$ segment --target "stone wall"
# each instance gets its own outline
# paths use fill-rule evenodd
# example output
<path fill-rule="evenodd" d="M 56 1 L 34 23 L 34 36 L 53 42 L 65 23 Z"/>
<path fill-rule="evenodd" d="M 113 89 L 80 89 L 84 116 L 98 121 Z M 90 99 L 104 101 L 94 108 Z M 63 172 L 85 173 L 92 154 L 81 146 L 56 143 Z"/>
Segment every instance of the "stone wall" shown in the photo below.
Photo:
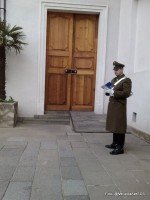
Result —
<path fill-rule="evenodd" d="M 3 128 L 12 127 L 16 126 L 17 120 L 17 116 L 18 104 L 17 102 L 13 103 L 10 103 L 0 102 L 0 128 Z"/>

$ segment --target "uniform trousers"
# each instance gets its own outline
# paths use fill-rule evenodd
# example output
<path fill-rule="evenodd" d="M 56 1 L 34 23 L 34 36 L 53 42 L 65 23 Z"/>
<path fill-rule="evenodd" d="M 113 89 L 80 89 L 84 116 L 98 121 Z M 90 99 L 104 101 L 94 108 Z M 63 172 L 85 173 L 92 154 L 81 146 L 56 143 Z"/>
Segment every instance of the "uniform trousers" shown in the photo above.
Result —
<path fill-rule="evenodd" d="M 113 144 L 117 145 L 118 148 L 123 148 L 124 147 L 125 139 L 125 134 L 113 133 Z"/>

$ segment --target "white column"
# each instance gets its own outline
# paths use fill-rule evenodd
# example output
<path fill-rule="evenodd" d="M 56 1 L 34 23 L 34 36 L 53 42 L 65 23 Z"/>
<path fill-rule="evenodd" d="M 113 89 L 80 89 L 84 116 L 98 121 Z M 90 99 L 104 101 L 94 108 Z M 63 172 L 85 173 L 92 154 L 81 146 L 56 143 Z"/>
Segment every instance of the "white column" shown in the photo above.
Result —
<path fill-rule="evenodd" d="M 118 60 L 126 65 L 125 72 L 128 73 L 132 73 L 134 69 L 134 58 L 136 35 L 136 30 L 137 10 L 138 0 L 121 0 L 120 16 L 119 31 L 118 53 Z"/>

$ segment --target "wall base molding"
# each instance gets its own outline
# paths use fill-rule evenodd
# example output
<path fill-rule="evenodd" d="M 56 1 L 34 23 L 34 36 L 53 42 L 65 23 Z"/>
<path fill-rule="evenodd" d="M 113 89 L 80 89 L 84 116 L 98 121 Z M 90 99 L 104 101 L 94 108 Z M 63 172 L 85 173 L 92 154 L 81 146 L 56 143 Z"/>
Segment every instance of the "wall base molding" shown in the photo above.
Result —
<path fill-rule="evenodd" d="M 141 139 L 143 139 L 145 142 L 150 143 L 150 135 L 142 131 L 137 129 L 130 126 L 129 126 L 131 133 L 135 135 Z"/>

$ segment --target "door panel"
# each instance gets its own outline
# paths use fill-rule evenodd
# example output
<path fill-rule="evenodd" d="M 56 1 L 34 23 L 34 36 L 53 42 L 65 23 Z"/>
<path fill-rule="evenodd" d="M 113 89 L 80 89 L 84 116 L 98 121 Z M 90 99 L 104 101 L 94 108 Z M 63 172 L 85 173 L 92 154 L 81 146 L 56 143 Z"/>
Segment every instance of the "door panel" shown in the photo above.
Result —
<path fill-rule="evenodd" d="M 75 69 L 76 67 L 77 71 L 77 75 L 72 77 L 72 83 L 73 81 L 71 93 L 72 91 L 72 100 L 71 109 L 74 110 L 93 110 L 94 108 L 95 85 L 95 78 L 96 60 L 97 38 L 97 23 L 98 19 L 97 16 L 89 15 L 75 15 L 74 29 L 74 33 L 73 64 Z"/>
<path fill-rule="evenodd" d="M 45 104 L 46 110 L 69 110 L 70 106 L 70 92 L 71 76 L 64 73 L 66 67 L 71 66 L 72 60 L 72 39 L 73 33 L 72 35 L 73 27 L 73 15 L 71 14 L 57 13 L 48 13 L 47 28 L 47 51 L 46 82 L 46 93 Z"/>
<path fill-rule="evenodd" d="M 47 28 L 47 43 L 46 66 L 46 81 L 45 104 L 45 110 L 92 110 L 94 109 L 95 83 L 95 78 L 97 39 L 97 27 L 98 17 L 93 15 L 70 14 L 64 13 L 54 13 L 50 12 L 52 13 L 48 13 Z M 65 69 L 77 69 L 77 74 L 65 73 Z"/>
<path fill-rule="evenodd" d="M 85 15 L 75 15 L 74 30 L 75 39 L 74 42 L 74 48 L 75 52 L 90 52 L 90 53 L 94 51 L 95 49 L 95 38 L 96 34 L 95 33 L 96 29 L 95 24 L 95 16 Z"/>
<path fill-rule="evenodd" d="M 89 91 L 92 91 L 93 85 L 94 84 L 93 81 L 93 77 L 88 75 L 84 76 L 86 75 L 79 75 L 77 76 L 73 76 L 72 79 L 72 90 L 74 91 L 72 95 L 73 96 L 72 100 L 73 98 L 73 105 L 77 104 L 76 105 L 76 108 L 80 108 L 79 107 L 84 105 L 86 109 L 91 105 L 92 105 L 93 102 L 92 101 L 93 99 L 92 92 Z"/>
<path fill-rule="evenodd" d="M 48 98 L 48 102 L 52 105 L 62 105 L 66 104 L 67 101 L 66 96 L 67 90 L 66 92 L 67 86 L 67 77 L 65 75 L 57 74 L 52 74 L 52 75 L 50 74 L 48 78 L 48 91 L 49 89 L 48 93 L 52 93 L 54 95 L 49 95 Z"/>

